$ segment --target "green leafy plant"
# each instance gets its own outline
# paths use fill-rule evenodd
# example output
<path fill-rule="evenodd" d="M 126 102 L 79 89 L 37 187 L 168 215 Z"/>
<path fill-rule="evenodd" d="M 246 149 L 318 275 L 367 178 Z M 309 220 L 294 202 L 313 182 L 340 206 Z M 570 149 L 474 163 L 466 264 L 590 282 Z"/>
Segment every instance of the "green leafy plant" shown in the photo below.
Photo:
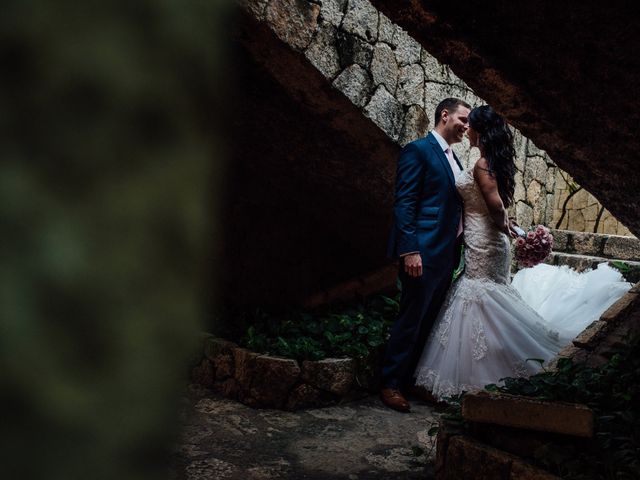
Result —
<path fill-rule="evenodd" d="M 502 385 L 491 384 L 484 388 L 489 391 L 528 396 L 548 400 L 582 403 L 590 407 L 595 413 L 596 436 L 587 446 L 563 445 L 550 445 L 535 451 L 535 458 L 549 470 L 568 480 L 589 479 L 601 479 L 612 480 L 640 478 L 640 338 L 635 338 L 627 345 L 613 350 L 607 363 L 598 367 L 589 367 L 582 364 L 575 364 L 569 359 L 559 359 L 556 371 L 545 371 L 528 378 L 505 378 Z"/>
<path fill-rule="evenodd" d="M 293 311 L 277 316 L 260 311 L 255 314 L 252 323 L 240 343 L 253 351 L 302 360 L 317 360 L 329 357 L 349 357 L 363 360 L 382 347 L 386 342 L 390 326 L 397 315 L 399 307 L 398 299 L 380 295 L 370 298 L 332 306 L 316 312 Z"/>

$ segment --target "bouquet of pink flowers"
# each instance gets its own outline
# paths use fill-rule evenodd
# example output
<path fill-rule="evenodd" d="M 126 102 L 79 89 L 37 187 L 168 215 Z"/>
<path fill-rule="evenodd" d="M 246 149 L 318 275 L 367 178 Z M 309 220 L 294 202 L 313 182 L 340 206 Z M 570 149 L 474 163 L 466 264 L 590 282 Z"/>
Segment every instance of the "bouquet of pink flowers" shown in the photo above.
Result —
<path fill-rule="evenodd" d="M 524 235 L 518 236 L 515 245 L 515 257 L 518 263 L 522 267 L 533 267 L 544 261 L 550 255 L 553 245 L 553 237 L 549 229 L 539 224 L 535 229 L 530 231 Z"/>

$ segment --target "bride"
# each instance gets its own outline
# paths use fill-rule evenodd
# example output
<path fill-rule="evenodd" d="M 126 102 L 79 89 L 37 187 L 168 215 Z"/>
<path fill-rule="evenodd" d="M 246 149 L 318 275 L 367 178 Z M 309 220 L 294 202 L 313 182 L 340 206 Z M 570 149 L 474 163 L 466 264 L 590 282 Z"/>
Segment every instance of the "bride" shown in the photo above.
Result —
<path fill-rule="evenodd" d="M 471 146 L 479 148 L 481 156 L 473 167 L 460 174 L 456 181 L 456 187 L 464 203 L 465 271 L 449 292 L 428 339 L 415 372 L 416 384 L 429 390 L 435 398 L 440 399 L 496 382 L 505 377 L 528 376 L 540 371 L 539 363 L 526 360 L 533 358 L 547 361 L 631 286 L 621 281 L 620 274 L 606 265 L 586 274 L 578 274 L 565 267 L 542 265 L 518 272 L 512 285 L 510 278 L 510 236 L 514 235 L 511 230 L 506 210 L 513 202 L 515 173 L 513 137 L 504 119 L 488 106 L 480 106 L 470 112 L 468 136 Z M 563 288 L 555 288 L 559 281 Z M 525 293 L 526 301 L 518 290 Z"/>

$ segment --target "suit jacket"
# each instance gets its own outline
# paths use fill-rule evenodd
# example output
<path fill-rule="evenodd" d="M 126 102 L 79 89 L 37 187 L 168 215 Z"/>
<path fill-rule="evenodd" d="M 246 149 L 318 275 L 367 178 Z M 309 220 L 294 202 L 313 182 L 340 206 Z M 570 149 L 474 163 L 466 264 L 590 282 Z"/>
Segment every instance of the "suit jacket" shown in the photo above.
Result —
<path fill-rule="evenodd" d="M 455 187 L 455 179 L 448 161 L 440 145 L 434 136 L 430 132 L 427 137 L 411 142 L 402 149 L 397 166 L 395 203 L 394 208 L 394 223 L 389 240 L 388 255 L 393 259 L 410 252 L 420 252 L 424 266 L 443 266 L 451 261 L 462 209 L 462 203 Z M 460 167 L 458 159 L 454 156 Z"/>

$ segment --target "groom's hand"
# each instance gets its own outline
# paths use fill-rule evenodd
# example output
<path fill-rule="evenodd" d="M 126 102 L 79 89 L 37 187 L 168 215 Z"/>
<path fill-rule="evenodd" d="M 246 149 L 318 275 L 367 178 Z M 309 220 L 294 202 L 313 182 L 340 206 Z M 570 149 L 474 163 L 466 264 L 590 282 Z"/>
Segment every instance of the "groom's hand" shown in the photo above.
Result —
<path fill-rule="evenodd" d="M 422 275 L 422 262 L 421 257 L 419 253 L 413 253 L 415 254 L 410 254 L 403 257 L 404 261 L 404 265 L 405 271 L 409 276 L 414 277 L 418 277 Z"/>

